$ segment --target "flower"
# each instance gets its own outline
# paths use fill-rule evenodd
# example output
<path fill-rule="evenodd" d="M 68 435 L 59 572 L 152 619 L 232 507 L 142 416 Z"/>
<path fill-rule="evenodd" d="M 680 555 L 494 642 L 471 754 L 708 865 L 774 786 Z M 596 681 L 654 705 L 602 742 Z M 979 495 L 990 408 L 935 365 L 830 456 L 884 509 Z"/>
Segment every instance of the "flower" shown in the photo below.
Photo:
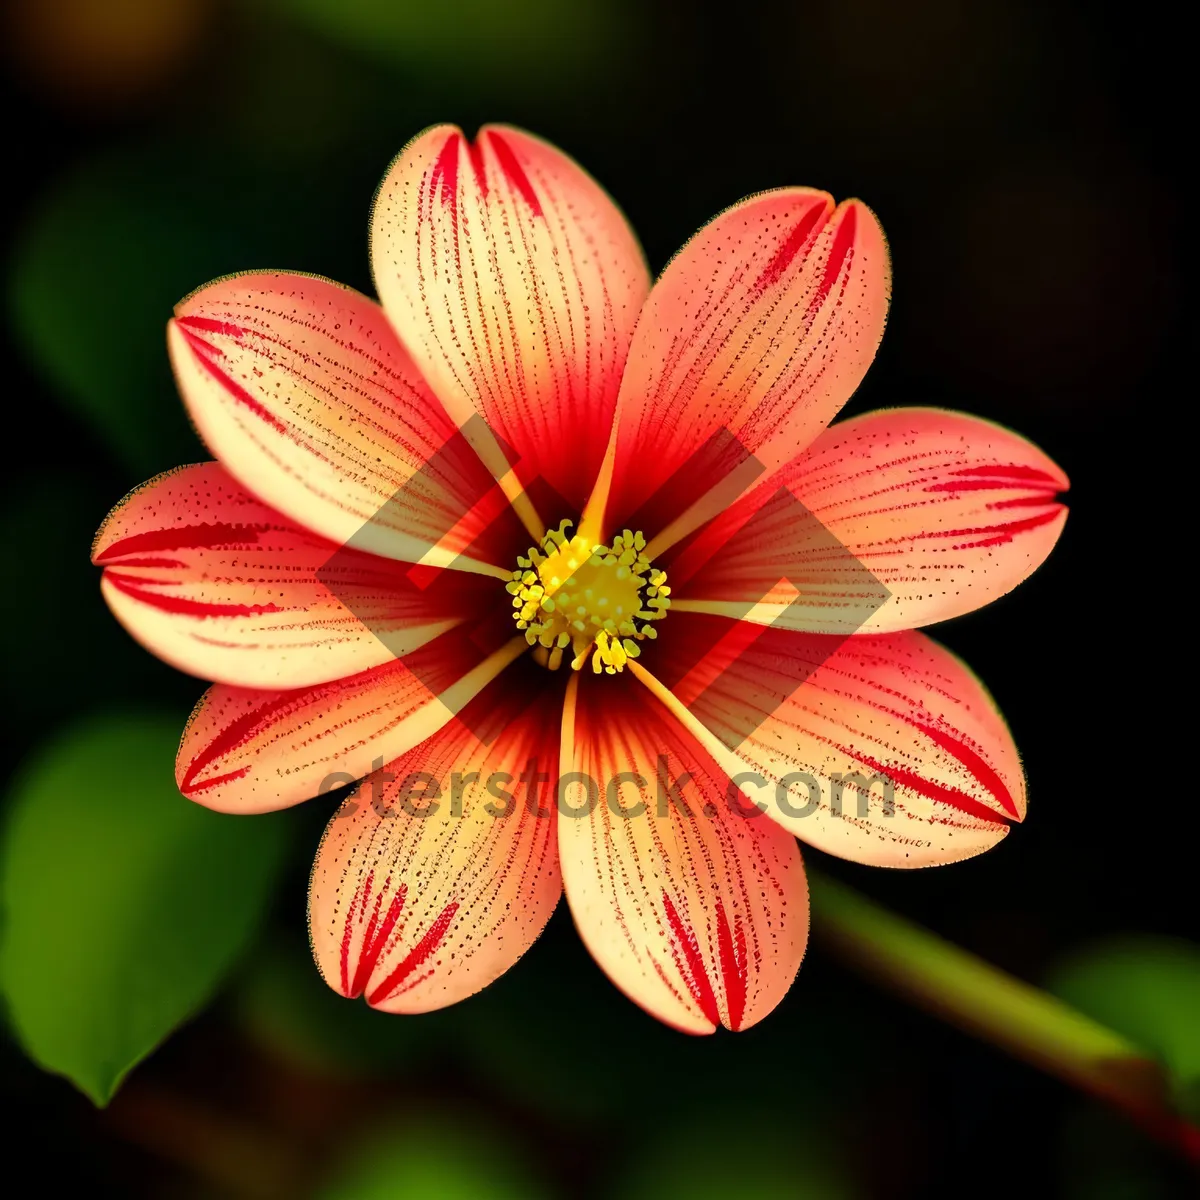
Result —
<path fill-rule="evenodd" d="M 371 210 L 370 255 L 381 304 L 319 277 L 253 272 L 216 281 L 182 300 L 168 329 L 171 358 L 190 417 L 218 461 L 168 471 L 133 493 L 106 519 L 93 548 L 108 605 L 139 641 L 174 666 L 213 681 L 184 731 L 176 770 L 182 794 L 225 813 L 262 813 L 362 779 L 329 824 L 312 871 L 309 909 L 314 958 L 331 987 L 393 1013 L 430 1010 L 467 997 L 506 971 L 537 938 L 564 890 L 579 932 L 596 960 L 621 990 L 661 1020 L 688 1032 L 747 1028 L 778 1004 L 797 972 L 808 936 L 807 890 L 797 839 L 858 862 L 912 867 L 959 860 L 993 846 L 1025 812 L 1025 787 L 1014 742 L 984 688 L 961 662 L 914 628 L 968 612 L 1013 588 L 1046 558 L 1065 522 L 1063 471 L 1020 436 L 969 415 L 929 408 L 881 410 L 826 428 L 864 376 L 882 335 L 891 287 L 887 243 L 867 206 L 801 187 L 761 193 L 727 209 L 687 242 L 653 287 L 636 239 L 612 201 L 578 165 L 547 143 L 511 127 L 485 127 L 474 142 L 447 125 L 419 134 L 392 163 Z"/>

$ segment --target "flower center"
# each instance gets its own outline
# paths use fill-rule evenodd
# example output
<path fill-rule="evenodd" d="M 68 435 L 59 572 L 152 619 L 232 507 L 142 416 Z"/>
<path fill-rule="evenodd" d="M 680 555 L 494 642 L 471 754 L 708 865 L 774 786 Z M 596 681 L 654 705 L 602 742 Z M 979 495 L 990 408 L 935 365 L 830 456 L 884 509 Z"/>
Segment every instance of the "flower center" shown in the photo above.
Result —
<path fill-rule="evenodd" d="M 626 530 L 612 539 L 611 545 L 595 544 L 567 533 L 573 522 L 566 520 L 546 534 L 540 547 L 533 547 L 520 558 L 506 589 L 513 595 L 513 616 L 541 664 L 553 670 L 568 660 L 573 670 L 580 670 L 590 655 L 593 671 L 614 674 L 623 670 L 627 659 L 640 656 L 639 641 L 657 636 L 651 623 L 665 617 L 670 604 L 666 573 L 653 567 L 644 553 L 646 540 L 642 533 Z"/>

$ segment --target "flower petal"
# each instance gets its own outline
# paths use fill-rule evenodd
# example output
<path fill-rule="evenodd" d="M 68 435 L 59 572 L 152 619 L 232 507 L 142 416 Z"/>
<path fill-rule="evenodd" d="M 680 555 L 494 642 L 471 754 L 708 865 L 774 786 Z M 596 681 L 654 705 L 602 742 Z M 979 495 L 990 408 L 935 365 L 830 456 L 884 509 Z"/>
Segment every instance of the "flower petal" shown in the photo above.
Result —
<path fill-rule="evenodd" d="M 403 656 L 470 616 L 485 612 L 499 585 L 484 576 L 435 570 L 431 580 L 412 578 L 410 566 L 339 547 L 298 527 L 242 489 L 217 462 L 183 467 L 155 478 L 132 493 L 106 518 L 93 547 L 93 561 L 104 568 L 101 589 L 116 618 L 149 650 L 176 667 L 203 678 L 251 688 L 302 687 L 349 675 Z"/>
<path fill-rule="evenodd" d="M 619 988 L 658 1019 L 690 1033 L 710 1033 L 719 1023 L 737 1031 L 756 1023 L 779 1003 L 795 976 L 806 945 L 808 925 L 807 889 L 797 843 L 782 827 L 752 811 L 721 768 L 658 700 L 627 676 L 616 679 L 587 677 L 572 685 L 565 717 L 558 831 L 564 886 L 577 925 L 589 951 Z"/>
<path fill-rule="evenodd" d="M 311 939 L 318 966 L 329 985 L 349 998 L 363 995 L 372 1006 L 396 1013 L 425 1012 L 463 1000 L 504 973 L 533 943 L 552 914 L 562 890 L 554 834 L 552 778 L 557 767 L 562 695 L 560 687 L 523 687 L 515 666 L 482 692 L 463 715 L 365 781 L 330 820 L 313 867 L 309 901 Z M 534 698 L 522 712 L 523 693 Z"/>
<path fill-rule="evenodd" d="M 608 527 L 632 524 L 658 536 L 736 466 L 773 470 L 814 439 L 853 393 L 870 365 L 883 332 L 890 292 L 890 264 L 884 236 L 874 213 L 858 200 L 845 201 L 836 208 L 826 192 L 790 187 L 752 197 L 720 214 L 685 245 L 653 288 L 639 323 L 620 392 Z"/>
<path fill-rule="evenodd" d="M 181 393 L 205 444 L 241 484 L 302 527 L 334 541 L 391 558 L 486 571 L 477 560 L 508 567 L 508 546 L 495 540 L 507 527 L 496 526 L 485 548 L 472 546 L 496 513 L 482 513 L 497 489 L 466 440 L 430 392 L 377 304 L 352 290 L 317 277 L 285 273 L 246 273 L 213 282 L 181 301 L 168 328 L 169 347 Z"/>
<path fill-rule="evenodd" d="M 265 691 L 218 684 L 206 691 L 185 728 L 176 762 L 176 780 L 183 795 L 218 811 L 254 814 L 284 808 L 359 780 L 436 732 L 513 659 L 528 649 L 523 639 L 512 639 L 489 654 L 476 643 L 476 632 L 462 625 L 404 657 L 349 677 L 314 687 L 282 691 Z"/>
<path fill-rule="evenodd" d="M 819 633 L 889 632 L 960 616 L 1005 594 L 1030 575 L 1047 557 L 1065 525 L 1067 509 L 1056 497 L 1070 486 L 1063 471 L 1034 445 L 1013 432 L 976 417 L 939 409 L 905 408 L 871 413 L 831 427 L 805 452 L 707 526 L 670 566 L 675 610 L 713 612 Z"/>
<path fill-rule="evenodd" d="M 596 476 L 609 434 L 622 369 L 650 277 L 635 237 L 611 198 L 577 164 L 549 144 L 510 126 L 485 126 L 471 144 L 455 126 L 437 126 L 416 137 L 398 156 L 380 187 L 372 214 L 371 249 L 375 283 L 388 315 L 442 402 L 461 425 L 475 412 L 518 454 L 522 479 L 541 478 L 578 510 Z"/>
<path fill-rule="evenodd" d="M 759 807 L 802 840 L 828 853 L 877 866 L 913 867 L 958 861 L 992 847 L 1008 832 L 1008 822 L 1023 820 L 1026 808 L 1025 786 L 1017 750 L 1002 717 L 980 682 L 959 659 L 924 635 L 914 632 L 844 638 L 794 632 L 711 616 L 672 612 L 672 637 L 657 642 L 652 686 Z"/>

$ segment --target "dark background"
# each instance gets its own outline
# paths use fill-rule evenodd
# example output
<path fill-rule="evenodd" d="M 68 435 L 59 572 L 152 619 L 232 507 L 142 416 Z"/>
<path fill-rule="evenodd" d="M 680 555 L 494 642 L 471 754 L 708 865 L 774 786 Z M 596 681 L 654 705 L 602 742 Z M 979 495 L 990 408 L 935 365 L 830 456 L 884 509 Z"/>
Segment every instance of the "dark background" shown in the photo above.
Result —
<path fill-rule="evenodd" d="M 4 76 L 4 364 L 9 462 L 3 473 L 5 774 L 47 733 L 78 714 L 128 704 L 186 711 L 203 688 L 139 651 L 105 612 L 86 551 L 106 510 L 144 477 L 200 457 L 169 379 L 162 329 L 174 300 L 211 278 L 243 267 L 316 271 L 370 291 L 365 236 L 368 200 L 394 152 L 427 123 L 512 121 L 555 141 L 589 168 L 626 210 L 656 272 L 696 227 L 748 192 L 802 183 L 867 200 L 890 235 L 896 280 L 882 353 L 847 413 L 895 404 L 945 404 L 1009 425 L 1038 442 L 1072 477 L 1072 514 L 1052 559 L 1013 595 L 934 631 L 984 678 L 1010 722 L 1029 775 L 1030 817 L 991 855 L 946 869 L 894 874 L 808 856 L 858 888 L 1022 977 L 1040 983 L 1090 940 L 1122 932 L 1196 936 L 1194 788 L 1189 779 L 1190 669 L 1174 639 L 1189 639 L 1190 547 L 1170 533 L 1175 488 L 1194 473 L 1186 429 L 1190 142 L 1180 116 L 1188 81 L 1174 9 L 992 0 L 844 0 L 823 4 L 582 4 L 565 14 L 542 0 L 429 7 L 376 27 L 324 18 L 319 0 L 115 5 L 97 25 L 95 1 L 11 2 Z M 814 947 L 792 992 L 773 1016 L 745 1035 L 686 1042 L 623 1001 L 585 955 L 562 908 L 528 958 L 485 994 L 441 1015 L 379 1019 L 311 997 L 303 936 L 305 873 L 328 807 L 300 815 L 295 860 L 255 964 L 138 1071 L 104 1113 L 2 1045 L 8 1164 L 27 1162 L 44 1185 L 124 1195 L 260 1195 L 321 1170 L 358 1114 L 398 1103 L 404 1111 L 476 1115 L 563 1194 L 611 1195 L 638 1162 L 720 1145 L 732 1181 L 761 1156 L 779 1164 L 780 1195 L 805 1195 L 806 1164 L 829 1157 L 848 1194 L 888 1197 L 1010 1193 L 1019 1187 L 1067 1197 L 1190 1195 L 1180 1167 L 1096 1104 L 871 987 Z M 278 962 L 288 1003 L 311 1004 L 330 1033 L 326 1056 L 301 1053 L 272 1031 L 270 989 L 251 968 Z"/>

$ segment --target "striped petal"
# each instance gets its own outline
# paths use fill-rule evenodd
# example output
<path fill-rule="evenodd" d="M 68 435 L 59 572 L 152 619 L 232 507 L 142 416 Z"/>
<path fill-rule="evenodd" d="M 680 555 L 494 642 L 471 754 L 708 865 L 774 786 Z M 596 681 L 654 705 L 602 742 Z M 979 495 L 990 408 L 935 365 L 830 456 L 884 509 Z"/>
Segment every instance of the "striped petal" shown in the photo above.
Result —
<path fill-rule="evenodd" d="M 487 570 L 478 560 L 506 567 L 513 530 L 497 518 L 503 498 L 461 433 L 430 392 L 376 303 L 349 289 L 311 275 L 248 273 L 210 283 L 180 302 L 168 329 L 169 348 L 181 393 L 198 430 L 213 453 L 241 484 L 299 525 L 335 542 L 396 559 Z"/>
<path fill-rule="evenodd" d="M 890 632 L 963 615 L 1003 595 L 1029 576 L 1048 556 L 1064 527 L 1067 509 L 1056 497 L 1070 486 L 1065 473 L 1037 447 L 1009 430 L 969 415 L 929 408 L 905 408 L 871 413 L 831 427 L 805 452 L 704 529 L 670 566 L 676 610 L 719 613 L 817 633 Z"/>
<path fill-rule="evenodd" d="M 364 782 L 330 820 L 313 868 L 309 901 L 311 939 L 318 966 L 329 985 L 346 997 L 364 996 L 370 1005 L 395 1013 L 423 1012 L 453 1004 L 486 986 L 513 965 L 537 938 L 554 910 L 562 890 L 554 835 L 552 777 L 557 766 L 562 687 L 546 688 L 545 671 L 529 664 L 543 678 L 523 681 L 518 666 L 499 678 L 473 701 L 468 712 Z"/>
<path fill-rule="evenodd" d="M 915 632 L 847 638 L 799 633 L 716 617 L 672 612 L 672 638 L 661 637 L 653 664 L 655 690 L 761 809 L 802 840 L 828 853 L 877 866 L 914 867 L 958 861 L 994 846 L 1026 812 L 1025 784 L 1017 751 L 1003 719 L 981 683 L 960 660 L 926 636 Z"/>
<path fill-rule="evenodd" d="M 453 126 L 437 126 L 416 137 L 398 156 L 380 187 L 372 215 L 371 250 L 375 283 L 389 317 L 447 409 L 462 425 L 477 412 L 519 458 L 522 479 L 542 479 L 578 510 L 595 478 L 608 436 L 620 379 L 636 320 L 649 286 L 648 271 L 634 235 L 611 199 L 578 165 L 549 144 L 511 127 L 485 126 L 472 144 Z M 498 477 L 511 465 L 501 458 L 492 464 Z"/>
<path fill-rule="evenodd" d="M 797 843 L 783 828 L 749 809 L 722 769 L 659 701 L 630 677 L 581 679 L 567 696 L 558 830 L 564 886 L 579 932 L 596 961 L 629 997 L 666 1023 L 691 1033 L 710 1033 L 720 1024 L 736 1031 L 753 1025 L 778 1005 L 795 976 L 805 949 L 808 926 L 807 888 Z"/>
<path fill-rule="evenodd" d="M 252 814 L 284 808 L 352 783 L 414 747 L 441 728 L 527 646 L 523 639 L 512 639 L 488 655 L 467 626 L 460 626 L 402 659 L 316 687 L 273 692 L 218 684 L 206 691 L 186 726 L 176 761 L 176 780 L 183 795 L 218 811 Z"/>
<path fill-rule="evenodd" d="M 875 215 L 858 200 L 836 206 L 826 193 L 791 187 L 752 197 L 723 212 L 686 244 L 655 285 L 639 323 L 619 397 L 612 490 L 608 503 L 609 527 L 631 524 L 664 537 L 664 530 L 727 475 L 734 474 L 735 496 L 758 471 L 775 468 L 811 442 L 851 396 L 871 363 L 883 332 L 890 292 L 890 265 L 885 239 Z M 722 491 L 713 513 L 734 498 Z"/>
<path fill-rule="evenodd" d="M 252 688 L 297 688 L 350 675 L 407 654 L 473 614 L 486 612 L 500 585 L 485 577 L 443 570 L 415 580 L 408 565 L 341 548 L 298 527 L 245 491 L 218 463 L 204 463 L 165 473 L 134 491 L 106 518 L 93 546 L 93 561 L 104 568 L 100 587 L 111 609 L 131 634 L 156 655 L 180 669 L 207 679 Z"/>

